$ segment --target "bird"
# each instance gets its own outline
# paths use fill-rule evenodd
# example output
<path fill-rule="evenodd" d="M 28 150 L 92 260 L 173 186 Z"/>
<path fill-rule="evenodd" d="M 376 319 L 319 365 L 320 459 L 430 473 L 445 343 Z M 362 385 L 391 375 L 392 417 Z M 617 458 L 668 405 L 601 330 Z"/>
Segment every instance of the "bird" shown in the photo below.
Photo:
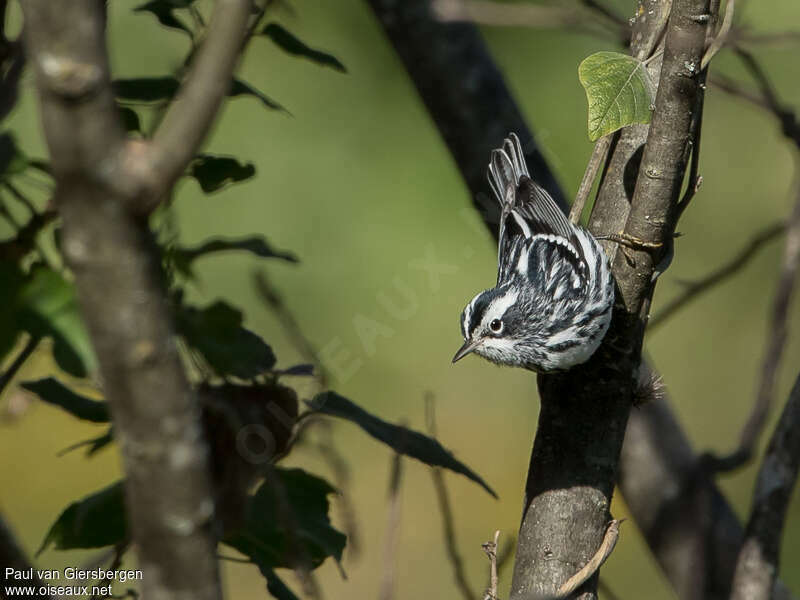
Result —
<path fill-rule="evenodd" d="M 608 259 L 596 238 L 582 227 L 572 224 L 547 191 L 531 179 L 518 136 L 511 132 L 501 147 L 492 151 L 488 169 L 488 181 L 501 209 L 498 242 L 498 272 L 495 286 L 479 293 L 467 304 L 461 315 L 461 327 L 464 343 L 453 358 L 453 364 L 472 352 L 498 365 L 518 367 L 541 373 L 565 371 L 588 360 L 597 349 L 609 328 L 614 300 L 614 284 Z"/>

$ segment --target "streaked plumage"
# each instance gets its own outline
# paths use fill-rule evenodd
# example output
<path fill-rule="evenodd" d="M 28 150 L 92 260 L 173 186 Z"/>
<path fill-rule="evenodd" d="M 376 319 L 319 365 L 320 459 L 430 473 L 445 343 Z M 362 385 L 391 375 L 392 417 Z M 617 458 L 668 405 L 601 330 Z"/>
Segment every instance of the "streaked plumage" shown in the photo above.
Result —
<path fill-rule="evenodd" d="M 540 372 L 565 370 L 584 362 L 594 353 L 608 329 L 614 297 L 614 289 L 607 258 L 597 240 L 583 228 L 571 224 L 548 193 L 530 178 L 520 143 L 516 135 L 511 134 L 501 148 L 493 150 L 488 173 L 489 183 L 502 208 L 498 246 L 498 275 L 495 287 L 480 293 L 467 305 L 462 314 L 461 327 L 465 342 L 454 358 L 454 363 L 471 351 L 497 364 L 521 367 Z"/>

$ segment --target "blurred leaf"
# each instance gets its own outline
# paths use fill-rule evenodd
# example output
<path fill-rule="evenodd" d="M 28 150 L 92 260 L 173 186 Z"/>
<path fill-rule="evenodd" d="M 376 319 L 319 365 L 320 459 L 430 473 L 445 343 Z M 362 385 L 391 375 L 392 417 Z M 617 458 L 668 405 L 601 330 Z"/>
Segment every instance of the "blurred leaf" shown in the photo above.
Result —
<path fill-rule="evenodd" d="M 243 164 L 233 157 L 200 154 L 195 157 L 189 166 L 189 175 L 197 180 L 204 193 L 208 194 L 216 191 L 231 183 L 244 181 L 254 176 L 256 171 L 252 163 Z"/>
<path fill-rule="evenodd" d="M 161 77 L 118 79 L 113 82 L 114 91 L 118 99 L 127 101 L 144 102 L 153 102 L 166 100 L 171 98 L 177 93 L 180 83 L 175 77 Z"/>
<path fill-rule="evenodd" d="M 194 33 L 172 12 L 177 8 L 183 8 L 188 7 L 191 2 L 180 0 L 152 0 L 135 8 L 133 12 L 149 12 L 156 16 L 156 17 L 161 24 L 167 27 L 184 31 L 192 38 Z"/>
<path fill-rule="evenodd" d="M 260 337 L 242 326 L 242 313 L 224 302 L 219 301 L 201 310 L 190 306 L 182 306 L 178 312 L 176 321 L 178 330 L 189 345 L 199 352 L 216 373 L 222 376 L 233 376 L 245 379 L 250 379 L 271 369 L 276 361 L 273 351 Z"/>
<path fill-rule="evenodd" d="M 284 107 L 265 95 L 260 91 L 241 80 L 234 78 L 230 92 L 228 94 L 229 97 L 234 97 L 244 95 L 254 96 L 261 101 L 263 105 L 271 109 L 282 111 L 291 114 Z"/>
<path fill-rule="evenodd" d="M 496 494 L 482 478 L 457 459 L 435 439 L 408 428 L 388 423 L 369 413 L 349 400 L 333 392 L 325 392 L 318 395 L 307 403 L 314 411 L 348 420 L 358 425 L 371 436 L 392 448 L 395 452 L 414 458 L 434 467 L 442 467 L 463 475 L 482 486 L 486 491 L 496 498 Z"/>
<path fill-rule="evenodd" d="M 246 251 L 263 258 L 279 258 L 291 262 L 298 262 L 298 260 L 292 253 L 272 248 L 264 238 L 259 236 L 253 236 L 247 238 L 235 239 L 214 238 L 206 241 L 194 248 L 175 247 L 171 249 L 171 256 L 175 268 L 186 276 L 191 276 L 191 265 L 194 260 L 213 253 L 228 251 Z"/>
<path fill-rule="evenodd" d="M 250 499 L 244 525 L 237 531 L 227 536 L 223 541 L 248 557 L 257 564 L 262 572 L 282 567 L 291 568 L 297 565 L 299 558 L 310 559 L 312 567 L 316 568 L 329 556 L 340 562 L 347 537 L 330 524 L 328 495 L 337 491 L 324 480 L 299 469 L 275 468 L 271 471 L 275 477 L 268 477 Z M 297 557 L 297 549 L 293 544 L 299 545 L 301 555 Z"/>
<path fill-rule="evenodd" d="M 273 569 L 264 569 L 260 567 L 260 570 L 266 579 L 267 583 L 267 589 L 270 594 L 278 600 L 300 600 L 291 590 L 276 574 Z"/>
<path fill-rule="evenodd" d="M 22 288 L 18 297 L 18 305 L 20 325 L 34 337 L 51 337 L 54 343 L 53 355 L 59 367 L 70 374 L 79 377 L 83 377 L 96 368 L 96 358 L 89 337 L 79 313 L 73 285 L 65 280 L 61 275 L 46 267 L 41 266 L 34 269 Z"/>
<path fill-rule="evenodd" d="M 40 554 L 52 544 L 56 549 L 65 550 L 80 548 L 95 548 L 113 545 L 123 542 L 127 535 L 127 526 L 125 513 L 123 485 L 121 481 L 112 485 L 71 504 L 65 509 L 51 527 L 37 553 Z"/>
<path fill-rule="evenodd" d="M 314 62 L 324 66 L 331 67 L 341 72 L 347 72 L 346 67 L 335 57 L 325 52 L 311 48 L 304 43 L 295 36 L 280 25 L 276 23 L 269 23 L 262 30 L 260 34 L 269 38 L 287 53 L 307 58 Z"/>
<path fill-rule="evenodd" d="M 174 97 L 180 86 L 180 81 L 172 76 L 159 77 L 118 79 L 113 82 L 113 86 L 116 97 L 120 100 L 131 102 L 156 102 L 168 100 Z M 234 78 L 227 97 L 234 97 L 246 95 L 256 97 L 268 108 L 288 112 L 285 108 L 245 82 Z"/>
<path fill-rule="evenodd" d="M 17 296 L 24 282 L 24 274 L 14 260 L 0 260 L 0 307 L 4 307 L 0 311 L 0 364 L 8 352 L 12 350 L 21 331 L 18 321 L 16 311 Z"/>
<path fill-rule="evenodd" d="M 13 135 L 9 132 L 0 133 L 0 178 L 3 178 L 24 172 L 30 164 L 30 162 L 26 155 L 20 150 Z"/>
<path fill-rule="evenodd" d="M 58 452 L 57 456 L 62 456 L 80 448 L 87 447 L 86 456 L 90 457 L 113 441 L 113 429 L 109 428 L 106 433 L 98 437 L 85 440 L 79 442 L 71 445 L 64 449 Z"/>
<path fill-rule="evenodd" d="M 598 52 L 584 59 L 579 66 L 578 72 L 580 81 L 586 92 L 588 104 L 588 130 L 589 138 L 594 141 L 625 126 L 637 123 L 649 123 L 652 115 L 651 107 L 654 101 L 655 90 L 644 63 L 626 54 L 614 52 Z"/>
<path fill-rule="evenodd" d="M 124 127 L 127 132 L 141 132 L 141 123 L 138 114 L 132 109 L 128 107 L 118 106 L 118 110 Z"/>
<path fill-rule="evenodd" d="M 272 372 L 276 375 L 285 376 L 314 376 L 314 364 L 298 364 L 283 370 L 275 370 Z"/>
<path fill-rule="evenodd" d="M 35 394 L 44 402 L 60 407 L 77 418 L 97 423 L 108 423 L 110 419 L 107 403 L 91 399 L 76 393 L 54 378 L 50 377 L 33 381 L 24 382 L 20 384 L 22 388 Z"/>

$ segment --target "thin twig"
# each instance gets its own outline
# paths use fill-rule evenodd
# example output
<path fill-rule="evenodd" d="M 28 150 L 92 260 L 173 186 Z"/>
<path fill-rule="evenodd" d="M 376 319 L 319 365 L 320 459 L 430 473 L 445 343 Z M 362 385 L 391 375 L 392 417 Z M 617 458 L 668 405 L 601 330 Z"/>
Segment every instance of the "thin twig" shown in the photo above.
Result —
<path fill-rule="evenodd" d="M 597 20 L 596 15 L 575 7 L 552 5 L 524 4 L 505 2 L 496 2 L 488 0 L 433 0 L 432 9 L 434 16 L 443 22 L 460 22 L 467 21 L 492 26 L 506 26 L 540 28 L 565 28 L 573 32 L 585 32 L 597 35 L 608 34 L 611 28 L 615 37 L 626 43 L 629 38 L 629 27 L 627 23 L 620 24 L 610 19 Z"/>
<path fill-rule="evenodd" d="M 617 542 L 619 535 L 619 527 L 623 519 L 614 519 L 609 524 L 607 528 L 602 541 L 597 551 L 587 564 L 571 577 L 560 587 L 555 596 L 556 599 L 565 598 L 573 592 L 597 572 L 613 551 Z"/>
<path fill-rule="evenodd" d="M 719 30 L 713 40 L 703 57 L 701 63 L 701 69 L 705 69 L 713 58 L 725 43 L 732 26 L 735 7 L 735 0 L 728 0 L 725 11 L 722 23 Z"/>
<path fill-rule="evenodd" d="M 462 559 L 458 550 L 457 546 L 454 522 L 450 500 L 443 473 L 440 468 L 434 467 L 430 470 L 433 481 L 440 513 L 442 518 L 445 542 L 448 558 L 451 564 L 455 581 L 459 591 L 465 600 L 475 600 L 475 595 L 467 580 Z M 435 415 L 435 401 L 432 393 L 427 393 L 425 399 L 426 419 L 427 429 L 430 436 L 435 439 L 437 434 L 437 429 Z"/>
<path fill-rule="evenodd" d="M 784 222 L 779 222 L 768 227 L 753 236 L 733 258 L 696 281 L 688 282 L 683 292 L 668 303 L 663 309 L 650 319 L 648 329 L 652 330 L 685 306 L 716 285 L 744 268 L 763 246 L 775 239 L 785 232 L 786 226 Z"/>
<path fill-rule="evenodd" d="M 482 548 L 486 554 L 490 561 L 490 565 L 489 586 L 484 596 L 483 600 L 498 600 L 498 542 L 500 531 L 495 530 L 493 541 L 482 544 Z"/>
<path fill-rule="evenodd" d="M 720 457 L 708 457 L 710 466 L 716 471 L 727 471 L 737 468 L 750 460 L 764 427 L 774 401 L 774 387 L 783 356 L 788 330 L 789 311 L 800 264 L 800 179 L 795 192 L 797 196 L 787 226 L 785 243 L 779 278 L 773 302 L 768 332 L 767 345 L 762 361 L 757 396 L 750 414 L 742 430 L 738 447 L 728 455 Z M 800 173 L 800 162 L 798 162 L 798 173 Z"/>
<path fill-rule="evenodd" d="M 314 376 L 320 390 L 326 389 L 328 385 L 328 375 L 315 348 L 306 335 L 291 310 L 284 301 L 281 295 L 272 284 L 264 271 L 258 271 L 254 276 L 256 286 L 263 300 L 272 309 L 284 331 L 303 358 L 314 366 Z"/>
<path fill-rule="evenodd" d="M 771 598 L 779 567 L 780 548 L 787 510 L 800 468 L 800 375 L 794 385 L 771 439 L 759 472 L 754 493 L 753 505 L 744 540 L 738 559 L 732 587 L 731 600 L 767 600 Z"/>
<path fill-rule="evenodd" d="M 27 360 L 35 350 L 40 341 L 40 337 L 30 337 L 12 363 L 0 376 L 0 396 Z"/>
<path fill-rule="evenodd" d="M 570 209 L 569 218 L 572 223 L 578 223 L 583 213 L 585 205 L 601 165 L 605 163 L 611 146 L 613 135 L 606 135 L 599 139 L 596 143 L 584 174 L 575 199 Z"/>
<path fill-rule="evenodd" d="M 392 458 L 392 466 L 389 487 L 389 506 L 387 528 L 385 539 L 384 564 L 379 595 L 379 600 L 391 600 L 394 596 L 395 571 L 401 513 L 400 490 L 402 475 L 402 455 L 395 453 Z"/>

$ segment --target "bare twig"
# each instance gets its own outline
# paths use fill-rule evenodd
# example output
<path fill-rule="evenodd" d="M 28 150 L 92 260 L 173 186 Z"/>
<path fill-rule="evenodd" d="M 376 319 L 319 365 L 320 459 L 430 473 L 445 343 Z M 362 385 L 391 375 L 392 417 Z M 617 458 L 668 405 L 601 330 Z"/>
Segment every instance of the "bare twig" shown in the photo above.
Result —
<path fill-rule="evenodd" d="M 163 195 L 181 175 L 209 130 L 223 100 L 231 87 L 231 76 L 239 57 L 250 16 L 251 2 L 247 0 L 216 0 L 205 38 L 194 59 L 188 75 L 154 135 L 148 154 L 148 168 L 153 175 L 151 200 L 159 201 Z M 135 209 L 145 212 L 154 209 L 147 202 Z"/>
<path fill-rule="evenodd" d="M 446 549 L 449 561 L 452 567 L 454 578 L 458 589 L 464 600 L 475 600 L 475 595 L 467 580 L 462 559 L 458 550 L 455 534 L 454 520 L 450 501 L 442 470 L 433 466 L 430 470 L 436 492 L 439 509 L 442 518 Z M 430 436 L 436 439 L 437 433 L 435 414 L 435 401 L 432 394 L 427 394 L 425 400 L 427 430 Z"/>
<path fill-rule="evenodd" d="M 746 529 L 745 540 L 740 553 L 733 582 L 732 600 L 767 600 L 771 598 L 777 575 L 781 541 L 787 511 L 800 466 L 800 377 L 798 377 L 771 439 L 757 478 L 751 515 Z"/>
<path fill-rule="evenodd" d="M 586 565 L 566 581 L 558 590 L 555 597 L 557 599 L 565 598 L 571 594 L 598 571 L 601 566 L 608 558 L 615 548 L 619 535 L 619 526 L 623 520 L 619 519 L 614 519 L 609 524 L 599 548 Z"/>
<path fill-rule="evenodd" d="M 482 544 L 482 548 L 486 554 L 490 561 L 489 585 L 482 600 L 498 600 L 498 542 L 500 531 L 496 530 L 492 541 Z"/>
<path fill-rule="evenodd" d="M 797 198 L 787 223 L 785 243 L 780 273 L 773 302 L 767 340 L 767 346 L 762 360 L 761 371 L 755 403 L 741 433 L 738 447 L 726 456 L 709 458 L 709 464 L 714 470 L 727 471 L 738 467 L 751 460 L 756 445 L 759 439 L 774 401 L 774 392 L 775 382 L 782 359 L 788 331 L 789 308 L 795 287 L 800 260 L 800 178 L 797 183 Z"/>
<path fill-rule="evenodd" d="M 589 1 L 585 5 L 592 4 L 591 11 L 575 6 L 524 4 L 483 0 L 433 0 L 432 7 L 435 16 L 445 22 L 455 22 L 466 21 L 493 26 L 507 26 L 541 28 L 565 28 L 574 32 L 582 31 L 599 35 L 608 34 L 610 29 L 615 37 L 626 43 L 629 38 L 629 25 L 624 20 L 620 22 L 603 11 L 597 10 L 596 3 Z M 601 20 L 596 19 L 599 13 Z"/>
<path fill-rule="evenodd" d="M 735 7 L 735 0 L 728 0 L 725 11 L 722 23 L 711 44 L 704 55 L 701 62 L 701 69 L 705 69 L 713 58 L 726 42 L 729 33 L 733 24 L 733 20 Z"/>
<path fill-rule="evenodd" d="M 580 222 L 586 202 L 601 166 L 606 163 L 613 136 L 611 134 L 602 137 L 595 145 L 578 190 L 575 200 L 570 208 L 569 218 L 571 222 L 576 223 Z"/>
<path fill-rule="evenodd" d="M 41 339 L 37 337 L 30 337 L 13 361 L 5 371 L 0 374 L 0 396 L 27 360 L 35 350 Z"/>
<path fill-rule="evenodd" d="M 402 476 L 402 455 L 395 453 L 392 458 L 392 465 L 388 493 L 388 499 L 389 507 L 386 533 L 385 538 L 384 561 L 380 590 L 378 596 L 380 600 L 391 600 L 394 596 L 396 558 L 399 536 L 401 512 L 400 491 Z"/>
<path fill-rule="evenodd" d="M 315 348 L 306 335 L 291 310 L 286 304 L 278 291 L 272 284 L 264 271 L 258 271 L 254 277 L 257 289 L 262 298 L 275 314 L 289 339 L 304 359 L 314 366 L 314 376 L 320 390 L 326 389 L 328 385 L 328 375 Z"/>
<path fill-rule="evenodd" d="M 763 246 L 783 234 L 786 229 L 786 225 L 783 221 L 772 225 L 759 232 L 746 243 L 733 258 L 696 281 L 687 282 L 682 293 L 668 303 L 650 320 L 649 327 L 652 330 L 685 306 L 716 285 L 743 269 Z"/>

